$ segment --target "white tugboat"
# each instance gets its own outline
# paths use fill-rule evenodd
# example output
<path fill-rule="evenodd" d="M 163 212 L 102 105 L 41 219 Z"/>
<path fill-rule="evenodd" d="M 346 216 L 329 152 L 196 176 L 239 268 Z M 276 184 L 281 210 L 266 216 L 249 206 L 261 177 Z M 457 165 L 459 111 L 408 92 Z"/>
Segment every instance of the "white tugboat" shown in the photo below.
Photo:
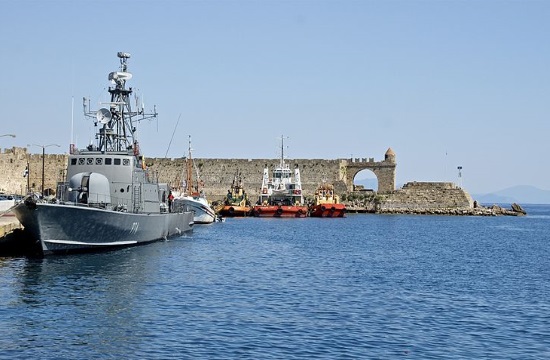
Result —
<path fill-rule="evenodd" d="M 169 188 L 167 184 L 159 184 L 146 169 L 138 144 L 135 125 L 138 121 L 158 116 L 156 111 L 146 114 L 143 108 L 132 110 L 130 103 L 131 88 L 126 89 L 126 83 L 133 75 L 127 71 L 127 61 L 131 56 L 119 51 L 120 71 L 109 73 L 109 80 L 115 85 L 108 90 L 111 96 L 107 107 L 92 112 L 88 110 L 84 98 L 84 114 L 93 118 L 98 131 L 96 135 L 97 144 L 78 151 L 72 144 L 68 160 L 66 181 L 58 185 L 57 199 L 51 203 L 36 201 L 29 197 L 12 210 L 27 233 L 36 240 L 39 250 L 43 255 L 79 251 L 94 251 L 141 244 L 165 239 L 192 231 L 193 225 L 193 213 L 184 208 L 179 212 L 170 212 L 168 205 Z"/>
<path fill-rule="evenodd" d="M 294 171 L 294 178 L 292 178 L 292 172 L 288 164 L 285 163 L 284 156 L 284 137 L 281 135 L 281 155 L 280 164 L 274 169 L 271 179 L 269 176 L 269 170 L 267 166 L 264 168 L 262 182 L 259 199 L 253 210 L 253 215 L 257 217 L 295 217 L 299 218 L 306 217 L 308 212 L 308 207 L 304 202 L 301 183 L 300 170 L 296 164 Z"/>

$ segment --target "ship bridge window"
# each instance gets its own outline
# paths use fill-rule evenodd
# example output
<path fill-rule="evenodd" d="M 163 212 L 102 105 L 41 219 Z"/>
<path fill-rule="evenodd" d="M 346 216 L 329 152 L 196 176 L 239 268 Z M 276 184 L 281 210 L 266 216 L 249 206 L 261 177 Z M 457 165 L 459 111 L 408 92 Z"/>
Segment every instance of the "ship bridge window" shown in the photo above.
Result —
<path fill-rule="evenodd" d="M 84 165 L 85 163 L 85 159 L 83 158 L 79 158 L 78 160 L 78 164 L 80 165 Z"/>
<path fill-rule="evenodd" d="M 111 165 L 112 163 L 112 158 L 105 158 L 105 165 Z"/>
<path fill-rule="evenodd" d="M 76 165 L 77 163 L 77 159 L 76 158 L 72 158 L 71 161 L 71 165 Z"/>
<path fill-rule="evenodd" d="M 96 165 L 102 165 L 103 163 L 103 159 L 101 158 L 97 158 L 95 159 Z"/>
<path fill-rule="evenodd" d="M 114 165 L 120 165 L 121 163 L 121 159 L 117 158 L 115 158 L 114 161 Z"/>
<path fill-rule="evenodd" d="M 130 164 L 130 160 L 128 159 L 123 159 L 123 164 L 124 166 L 128 166 Z"/>
<path fill-rule="evenodd" d="M 88 158 L 87 161 L 87 165 L 92 165 L 94 161 L 94 159 L 92 158 Z"/>

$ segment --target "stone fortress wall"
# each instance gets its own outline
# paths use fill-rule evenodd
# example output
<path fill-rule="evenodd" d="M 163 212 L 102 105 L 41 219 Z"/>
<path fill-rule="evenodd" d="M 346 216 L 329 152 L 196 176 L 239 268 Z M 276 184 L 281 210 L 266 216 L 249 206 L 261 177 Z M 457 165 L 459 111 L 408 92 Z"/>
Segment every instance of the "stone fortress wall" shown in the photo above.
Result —
<path fill-rule="evenodd" d="M 225 197 L 236 175 L 240 174 L 244 189 L 248 194 L 253 203 L 259 195 L 264 167 L 268 166 L 270 172 L 279 164 L 279 160 L 269 159 L 202 159 L 196 158 L 195 163 L 199 171 L 201 180 L 205 182 L 204 189 L 210 201 L 220 200 Z M 344 177 L 341 173 L 342 169 L 342 160 L 305 159 L 285 160 L 292 170 L 295 165 L 299 166 L 304 195 L 313 195 L 317 186 L 324 181 L 334 183 L 339 192 L 346 192 L 349 185 L 345 183 Z M 176 160 L 166 159 L 145 159 L 148 167 L 160 181 L 169 183 L 172 187 L 177 188 L 185 177 L 185 160 L 181 158 Z"/>
<path fill-rule="evenodd" d="M 304 194 L 312 196 L 317 186 L 324 181 L 334 184 L 337 191 L 342 192 L 353 191 L 353 179 L 360 170 L 367 168 L 371 169 L 379 178 L 379 192 L 392 192 L 395 186 L 395 159 L 386 159 L 381 162 L 375 162 L 373 158 L 356 158 L 331 160 L 321 159 L 284 159 L 291 169 L 299 165 Z M 258 196 L 264 167 L 268 166 L 270 173 L 279 163 L 281 159 L 209 159 L 195 158 L 194 162 L 205 184 L 204 189 L 208 196 L 214 200 L 224 198 L 236 174 L 240 174 L 245 189 L 252 198 Z M 5 149 L 0 155 L 0 191 L 9 193 L 26 194 L 27 184 L 33 192 L 41 192 L 42 178 L 42 154 L 29 154 L 26 148 L 15 148 Z M 145 158 L 145 162 L 151 175 L 161 182 L 168 183 L 173 187 L 177 187 L 185 177 L 185 158 Z M 67 154 L 46 154 L 44 160 L 44 189 L 55 189 L 57 182 L 63 181 L 65 175 L 67 159 Z M 28 163 L 29 169 L 29 178 L 22 177 Z"/>
<path fill-rule="evenodd" d="M 404 210 L 425 209 L 445 209 L 468 208 L 473 208 L 474 202 L 470 195 L 465 191 L 457 186 L 453 183 L 445 182 L 411 182 L 406 184 L 401 188 L 392 193 L 392 197 L 389 197 L 382 202 L 379 210 L 386 212 L 395 212 Z"/>
<path fill-rule="evenodd" d="M 64 180 L 67 163 L 67 155 L 63 154 L 46 154 L 43 167 L 42 154 L 32 154 L 28 153 L 26 148 L 14 147 L 10 149 L 4 149 L 0 155 L 0 192 L 4 192 L 10 194 L 27 194 L 27 185 L 32 192 L 41 192 L 42 180 L 42 169 L 44 166 L 44 189 L 55 189 L 57 182 Z M 23 176 L 28 165 L 29 171 L 28 178 Z"/>
<path fill-rule="evenodd" d="M 370 196 L 371 202 L 375 200 L 377 209 L 386 212 L 415 208 L 441 209 L 446 208 L 472 208 L 473 201 L 467 192 L 451 183 L 429 182 L 416 182 L 408 183 L 400 189 L 395 189 L 396 155 L 389 148 L 382 161 L 376 161 L 372 158 L 339 159 L 332 160 L 318 159 L 284 159 L 292 170 L 297 164 L 300 169 L 304 197 L 312 197 L 317 186 L 323 182 L 334 183 L 336 194 L 368 194 L 369 192 L 356 191 L 353 181 L 356 174 L 365 169 L 371 170 L 378 179 L 377 197 Z M 204 189 L 210 201 L 221 200 L 227 193 L 236 174 L 240 174 L 244 187 L 253 203 L 258 199 L 263 171 L 266 164 L 271 172 L 279 163 L 280 159 L 206 159 L 196 158 L 195 164 L 205 185 Z M 32 192 L 40 192 L 42 181 L 42 154 L 29 154 L 25 148 L 6 149 L 0 153 L 0 191 L 7 193 L 25 194 L 28 184 Z M 168 183 L 173 187 L 178 187 L 185 177 L 185 158 L 172 159 L 166 158 L 145 158 L 145 162 L 152 176 L 164 183 Z M 44 161 L 44 189 L 56 189 L 56 183 L 64 180 L 67 160 L 67 154 L 46 154 Z M 22 176 L 29 164 L 29 179 Z"/>

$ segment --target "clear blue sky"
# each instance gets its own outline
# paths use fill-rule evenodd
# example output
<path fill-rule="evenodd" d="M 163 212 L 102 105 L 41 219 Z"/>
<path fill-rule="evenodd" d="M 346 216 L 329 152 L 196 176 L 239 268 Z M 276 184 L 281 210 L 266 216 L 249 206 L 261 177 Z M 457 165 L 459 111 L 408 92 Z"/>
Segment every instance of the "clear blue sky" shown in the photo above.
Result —
<path fill-rule="evenodd" d="M 108 73 L 118 69 L 117 51 L 130 52 L 129 69 L 135 77 L 128 83 L 144 97 L 146 109 L 157 105 L 159 120 L 139 125 L 141 147 L 147 157 L 182 157 L 187 153 L 187 136 L 191 134 L 195 158 L 278 158 L 280 135 L 288 136 L 286 158 L 329 158 L 372 157 L 380 161 L 390 146 L 397 155 L 397 184 L 413 181 L 457 181 L 457 166 L 462 166 L 462 185 L 471 193 L 484 193 L 522 184 L 550 190 L 550 75 L 550 1 L 365 1 L 230 1 L 12 1 L 0 0 L 2 47 L 0 54 L 0 104 L 3 109 L 1 134 L 14 133 L 17 138 L 0 137 L 0 147 L 58 143 L 62 148 L 48 147 L 47 153 L 67 152 L 71 138 L 72 98 L 74 102 L 74 138 L 80 148 L 88 144 L 93 133 L 93 124 L 82 116 L 82 96 L 90 97 L 93 106 L 107 99 Z M 175 128 L 175 140 L 167 148 Z M 35 145 L 30 151 L 41 152 Z"/>

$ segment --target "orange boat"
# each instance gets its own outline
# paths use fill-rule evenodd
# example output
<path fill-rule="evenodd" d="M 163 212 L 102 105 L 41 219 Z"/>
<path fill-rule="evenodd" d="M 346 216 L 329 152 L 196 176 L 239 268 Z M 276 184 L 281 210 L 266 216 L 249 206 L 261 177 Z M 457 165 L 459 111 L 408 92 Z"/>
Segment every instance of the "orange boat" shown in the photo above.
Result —
<path fill-rule="evenodd" d="M 328 184 L 324 183 L 319 186 L 316 191 L 314 197 L 315 202 L 310 206 L 309 213 L 310 217 L 345 217 L 346 209 L 345 204 L 339 203 L 339 196 L 334 194 L 334 187 L 332 184 Z"/>
<path fill-rule="evenodd" d="M 258 203 L 254 206 L 253 213 L 255 217 L 284 217 L 288 218 L 297 217 L 307 217 L 308 208 L 304 201 L 301 184 L 299 168 L 296 166 L 294 170 L 294 180 L 288 164 L 285 163 L 283 152 L 283 137 L 281 137 L 281 158 L 279 166 L 274 169 L 272 178 L 269 178 L 269 170 L 267 166 L 264 168 L 262 184 Z"/>
<path fill-rule="evenodd" d="M 239 217 L 252 215 L 252 207 L 248 198 L 248 196 L 245 192 L 242 184 L 242 180 L 238 172 L 235 176 L 230 190 L 228 190 L 228 194 L 224 200 L 224 204 L 218 212 L 221 216 L 232 217 Z"/>

